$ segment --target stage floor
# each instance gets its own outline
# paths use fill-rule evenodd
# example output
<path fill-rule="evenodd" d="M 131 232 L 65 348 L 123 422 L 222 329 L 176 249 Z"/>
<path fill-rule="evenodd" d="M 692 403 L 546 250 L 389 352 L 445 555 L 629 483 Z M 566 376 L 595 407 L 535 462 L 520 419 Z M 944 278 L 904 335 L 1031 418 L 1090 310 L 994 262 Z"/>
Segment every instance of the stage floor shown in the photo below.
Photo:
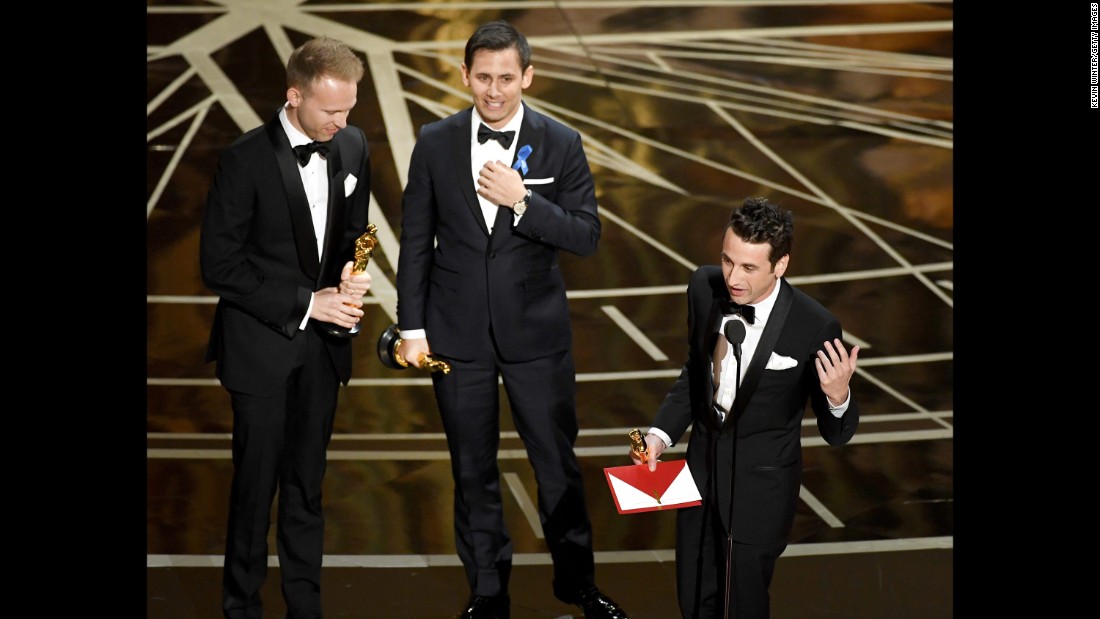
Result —
<path fill-rule="evenodd" d="M 284 60 L 295 46 L 318 34 L 340 38 L 362 54 L 368 66 L 350 122 L 366 130 L 372 152 L 372 221 L 379 229 L 363 335 L 356 341 L 354 379 L 341 393 L 325 486 L 326 544 L 324 593 L 327 618 L 429 619 L 451 617 L 468 595 L 454 549 L 448 457 L 427 374 L 386 369 L 375 357 L 376 336 L 395 319 L 394 267 L 400 229 L 400 200 L 418 127 L 471 104 L 457 70 L 465 40 L 479 23 L 500 17 L 513 22 L 532 43 L 535 77 L 523 100 L 580 131 L 595 178 L 603 229 L 599 250 L 592 257 L 561 256 L 573 318 L 581 436 L 577 442 L 595 534 L 598 584 L 638 619 L 675 619 L 674 513 L 617 514 L 601 469 L 628 463 L 626 431 L 647 425 L 685 360 L 687 278 L 697 265 L 717 263 L 722 231 L 731 210 L 747 196 L 763 195 L 795 212 L 796 234 L 787 279 L 829 307 L 842 321 L 847 346 L 862 346 L 852 390 L 863 411 L 859 431 L 849 446 L 825 447 L 810 418 L 804 428 L 805 474 L 791 544 L 778 564 L 772 590 L 774 618 L 944 618 L 953 616 L 953 5 L 949 2 L 894 3 L 678 2 L 278 2 L 148 2 L 147 6 L 147 606 L 149 619 L 217 619 L 220 614 L 221 562 L 231 470 L 229 399 L 203 358 L 216 299 L 202 284 L 198 264 L 199 224 L 218 154 L 240 133 L 264 122 L 285 100 Z M 580 616 L 550 595 L 548 554 L 532 515 L 535 483 L 502 395 L 502 469 L 506 515 L 517 555 L 512 591 L 514 619 Z M 283 617 L 274 557 L 265 592 L 266 618 Z"/>

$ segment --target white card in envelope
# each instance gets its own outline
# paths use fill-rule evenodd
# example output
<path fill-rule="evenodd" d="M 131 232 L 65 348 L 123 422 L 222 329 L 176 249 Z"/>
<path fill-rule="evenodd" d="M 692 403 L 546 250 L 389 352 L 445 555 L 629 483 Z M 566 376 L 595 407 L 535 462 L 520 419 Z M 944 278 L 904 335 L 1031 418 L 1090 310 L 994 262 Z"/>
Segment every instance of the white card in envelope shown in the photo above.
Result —
<path fill-rule="evenodd" d="M 701 505 L 701 497 L 685 460 L 658 462 L 656 471 L 650 471 L 646 465 L 631 465 L 604 468 L 605 474 L 619 513 L 624 514 Z"/>

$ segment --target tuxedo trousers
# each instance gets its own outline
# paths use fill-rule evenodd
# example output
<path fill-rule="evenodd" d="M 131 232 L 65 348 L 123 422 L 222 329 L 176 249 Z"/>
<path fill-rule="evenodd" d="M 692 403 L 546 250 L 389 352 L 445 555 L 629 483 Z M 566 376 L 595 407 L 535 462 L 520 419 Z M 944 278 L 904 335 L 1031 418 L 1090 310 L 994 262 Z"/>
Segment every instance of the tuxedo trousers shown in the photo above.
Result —
<path fill-rule="evenodd" d="M 320 587 L 323 541 L 322 483 L 326 467 L 326 452 L 332 433 L 339 385 L 336 370 L 319 334 L 309 327 L 294 337 L 306 339 L 297 349 L 295 363 L 284 389 L 268 396 L 230 391 L 233 414 L 232 456 L 234 468 L 231 488 L 223 580 L 223 615 L 228 619 L 263 619 L 260 589 L 266 579 L 271 506 L 278 492 L 276 536 L 282 591 L 289 619 L 318 619 L 322 618 Z"/>
<path fill-rule="evenodd" d="M 513 553 L 512 540 L 504 519 L 498 455 L 500 440 L 500 394 L 498 380 L 503 383 L 514 424 L 523 443 L 537 483 L 538 510 L 542 531 L 554 564 L 553 595 L 568 604 L 577 601 L 579 592 L 594 583 L 594 563 L 591 528 L 579 463 L 573 449 L 577 434 L 575 370 L 570 350 L 530 361 L 512 363 L 497 359 L 453 362 L 450 374 L 433 373 L 434 390 L 448 442 L 454 485 L 454 522 L 457 553 L 463 563 L 472 594 L 490 596 L 507 593 Z"/>
<path fill-rule="evenodd" d="M 677 533 L 676 557 L 677 593 L 683 619 L 723 619 L 728 587 L 729 619 L 768 619 L 770 612 L 770 598 L 768 592 L 777 560 L 787 545 L 785 541 L 771 544 L 745 544 L 733 542 L 727 571 L 728 539 L 713 501 L 707 502 L 705 498 L 703 505 L 678 510 L 676 523 Z"/>

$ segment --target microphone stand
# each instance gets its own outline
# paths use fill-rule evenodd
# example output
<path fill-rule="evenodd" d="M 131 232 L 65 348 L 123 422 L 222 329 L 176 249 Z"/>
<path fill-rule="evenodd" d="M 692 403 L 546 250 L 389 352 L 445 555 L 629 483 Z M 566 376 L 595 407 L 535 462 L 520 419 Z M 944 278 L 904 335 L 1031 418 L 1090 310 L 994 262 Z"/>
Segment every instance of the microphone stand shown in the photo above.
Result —
<path fill-rule="evenodd" d="M 737 436 L 736 419 L 732 431 L 730 486 L 728 515 L 729 513 L 726 546 L 725 591 L 724 602 L 724 619 L 729 619 L 730 613 L 730 601 L 732 585 L 732 556 L 733 548 L 732 531 L 734 478 L 736 465 L 736 444 Z M 740 388 L 741 360 L 741 341 L 731 342 L 733 349 L 736 363 L 735 367 L 736 371 L 734 378 L 735 384 L 735 390 L 734 403 L 736 403 Z M 733 416 L 737 408 L 734 404 L 728 414 Z M 740 334 L 743 341 L 745 331 L 743 327 Z"/>

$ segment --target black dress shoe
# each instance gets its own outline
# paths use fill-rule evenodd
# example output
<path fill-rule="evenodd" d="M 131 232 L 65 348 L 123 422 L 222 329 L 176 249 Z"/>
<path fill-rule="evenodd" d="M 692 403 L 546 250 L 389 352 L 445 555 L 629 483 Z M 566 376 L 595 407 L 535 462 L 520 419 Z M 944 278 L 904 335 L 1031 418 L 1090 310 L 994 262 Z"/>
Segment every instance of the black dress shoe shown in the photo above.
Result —
<path fill-rule="evenodd" d="M 584 610 L 585 619 L 629 619 L 627 614 L 613 600 L 602 593 L 594 586 L 580 593 L 579 600 L 575 603 Z"/>
<path fill-rule="evenodd" d="M 475 595 L 471 596 L 462 612 L 455 619 L 510 619 L 510 598 L 507 594 L 496 596 L 483 596 Z"/>

